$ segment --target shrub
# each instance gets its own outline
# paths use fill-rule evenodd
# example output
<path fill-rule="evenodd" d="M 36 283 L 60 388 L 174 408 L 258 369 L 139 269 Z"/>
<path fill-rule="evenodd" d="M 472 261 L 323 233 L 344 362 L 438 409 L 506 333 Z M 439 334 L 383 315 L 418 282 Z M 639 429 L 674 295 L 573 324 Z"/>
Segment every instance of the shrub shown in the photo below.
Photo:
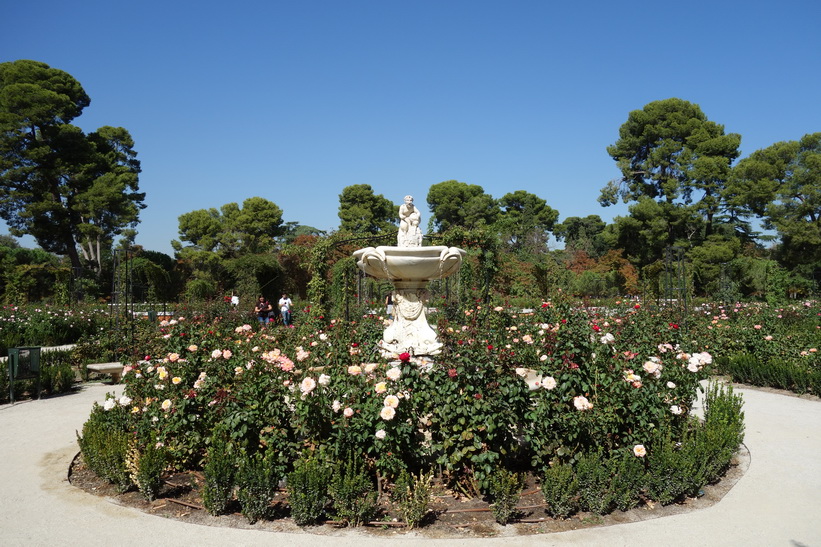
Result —
<path fill-rule="evenodd" d="M 74 371 L 71 364 L 72 352 L 70 351 L 52 351 L 41 353 L 40 366 L 41 387 L 47 395 L 65 393 L 71 390 L 73 386 L 75 378 Z"/>
<path fill-rule="evenodd" d="M 402 515 L 410 529 L 415 528 L 423 522 L 427 514 L 431 498 L 431 485 L 433 473 L 426 474 L 422 473 L 415 477 L 404 469 L 400 474 L 395 484 L 392 497 L 397 504 Z"/>
<path fill-rule="evenodd" d="M 129 471 L 132 481 L 146 500 L 153 501 L 158 495 L 163 482 L 163 474 L 165 470 L 167 459 L 165 449 L 158 443 L 149 443 L 140 451 L 137 440 L 132 438 L 126 459 L 126 466 Z"/>
<path fill-rule="evenodd" d="M 701 482 L 699 468 L 698 453 L 694 448 L 692 431 L 687 438 L 679 442 L 672 437 L 669 430 L 662 430 L 657 433 L 651 442 L 647 451 L 647 465 L 646 486 L 649 497 L 663 505 L 667 505 L 679 499 L 684 495 L 690 493 L 697 493 Z"/>
<path fill-rule="evenodd" d="M 203 505 L 208 512 L 213 515 L 219 515 L 225 513 L 232 498 L 236 470 L 236 462 L 225 432 L 222 428 L 217 428 L 210 440 L 210 447 L 205 462 L 203 473 L 205 481 L 202 490 Z"/>
<path fill-rule="evenodd" d="M 331 477 L 330 469 L 317 457 L 305 457 L 296 462 L 294 469 L 287 477 L 287 485 L 288 499 L 291 510 L 291 515 L 297 525 L 304 526 L 316 524 L 320 520 L 329 501 L 328 489 Z"/>
<path fill-rule="evenodd" d="M 352 523 L 364 521 L 351 499 L 362 504 L 371 496 L 373 474 L 393 481 L 406 469 L 428 474 L 438 464 L 449 485 L 471 495 L 488 491 L 496 470 L 534 470 L 551 466 L 542 485 L 551 511 L 563 517 L 583 507 L 595 512 L 633 507 L 640 498 L 644 468 L 654 458 L 666 458 L 676 467 L 667 475 L 657 473 L 656 491 L 667 491 L 668 498 L 694 492 L 715 473 L 704 462 L 714 460 L 710 447 L 730 445 L 725 428 L 706 435 L 688 416 L 711 359 L 704 346 L 719 347 L 737 333 L 723 327 L 698 336 L 695 324 L 685 337 L 676 322 L 634 305 L 585 310 L 560 301 L 535 306 L 532 314 L 483 304 L 441 317 L 439 324 L 442 352 L 434 360 L 412 355 L 382 357 L 378 344 L 384 325 L 372 316 L 326 322 L 319 314 L 293 329 L 260 328 L 257 324 L 243 324 L 229 316 L 206 321 L 190 317 L 156 323 L 142 322 L 136 331 L 140 356 L 152 356 L 129 364 L 123 376 L 127 394 L 134 402 L 123 408 L 130 421 L 124 431 L 134 432 L 142 447 L 154 433 L 167 449 L 169 465 L 181 468 L 208 466 L 209 491 L 203 496 L 222 500 L 223 511 L 240 479 L 232 475 L 240 454 L 264 447 L 275 451 L 279 477 L 288 470 L 293 519 L 301 525 L 317 522 L 326 507 L 330 478 L 321 479 L 308 489 L 293 485 L 310 484 L 297 455 L 307 446 L 326 462 L 346 460 L 346 453 L 368 462 L 368 474 L 358 478 L 340 469 L 334 498 L 340 518 Z M 641 459 L 629 453 L 638 443 L 647 446 L 649 456 Z M 666 450 L 652 432 L 666 430 L 670 443 Z M 806 364 L 818 358 L 805 336 Z M 751 327 L 746 335 L 752 345 L 763 334 Z M 761 351 L 787 352 L 787 342 Z"/>
<path fill-rule="evenodd" d="M 733 388 L 730 384 L 724 387 L 712 382 L 705 393 L 705 418 L 701 433 L 702 444 L 704 453 L 702 458 L 705 463 L 704 482 L 711 482 L 718 478 L 726 469 L 729 465 L 733 456 L 743 442 L 745 429 L 742 397 L 733 393 Z"/>
<path fill-rule="evenodd" d="M 516 506 L 519 501 L 524 483 L 524 474 L 512 472 L 504 469 L 500 469 L 491 476 L 489 482 L 489 495 L 491 502 L 491 509 L 497 523 L 502 524 L 506 524 L 515 518 L 517 513 Z"/>
<path fill-rule="evenodd" d="M 122 408 L 115 406 L 108 410 L 96 403 L 90 416 L 83 427 L 82 435 L 77 437 L 84 461 L 91 470 L 104 479 L 116 485 L 118 492 L 125 492 L 134 485 L 131 475 L 126 465 L 126 458 L 132 436 L 124 430 L 123 426 L 125 419 Z"/>
<path fill-rule="evenodd" d="M 272 511 L 272 503 L 275 497 L 280 478 L 273 463 L 271 458 L 260 452 L 246 457 L 242 460 L 236 477 L 237 491 L 237 498 L 240 504 L 242 513 L 251 524 L 261 519 L 270 518 Z"/>
<path fill-rule="evenodd" d="M 368 522 L 375 516 L 377 508 L 376 500 L 377 494 L 370 478 L 366 473 L 364 468 L 355 457 L 349 456 L 346 462 L 340 464 L 337 468 L 337 474 L 332 477 L 330 491 L 335 517 L 350 526 L 358 526 Z"/>
<path fill-rule="evenodd" d="M 8 371 L 6 363 L 0 363 L 0 404 L 4 404 L 10 401 L 9 396 L 9 378 Z"/>
<path fill-rule="evenodd" d="M 579 504 L 581 510 L 588 511 L 601 515 L 609 512 L 612 508 L 614 496 L 611 486 L 611 467 L 604 460 L 602 451 L 600 449 L 581 456 L 576 465 L 576 477 L 578 482 Z"/>
<path fill-rule="evenodd" d="M 640 496 L 645 480 L 645 472 L 643 459 L 637 457 L 629 450 L 619 450 L 611 456 L 608 465 L 612 477 L 611 488 L 614 507 L 622 511 L 626 511 L 636 506 L 640 500 Z"/>
<path fill-rule="evenodd" d="M 579 484 L 572 466 L 565 463 L 560 463 L 552 467 L 546 468 L 543 474 L 541 488 L 544 496 L 548 514 L 556 518 L 565 518 L 574 513 L 578 510 L 578 492 Z"/>
<path fill-rule="evenodd" d="M 749 354 L 743 353 L 721 361 L 719 367 L 720 371 L 731 376 L 734 381 L 760 386 L 765 386 L 792 391 L 801 394 L 810 392 L 818 394 L 821 386 L 819 379 L 820 370 L 804 364 L 795 363 L 779 359 L 770 360 Z"/>

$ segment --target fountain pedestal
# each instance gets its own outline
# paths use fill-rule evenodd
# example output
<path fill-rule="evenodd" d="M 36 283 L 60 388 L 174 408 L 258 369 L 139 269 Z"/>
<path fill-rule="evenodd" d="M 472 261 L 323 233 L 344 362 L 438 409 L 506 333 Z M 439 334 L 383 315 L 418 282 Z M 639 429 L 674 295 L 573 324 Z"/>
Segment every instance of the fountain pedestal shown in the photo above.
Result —
<path fill-rule="evenodd" d="M 451 275 L 459 270 L 465 251 L 454 247 L 437 246 L 423 247 L 395 247 L 382 246 L 360 249 L 353 254 L 358 266 L 367 274 L 379 279 L 388 279 L 394 284 L 394 320 L 384 331 L 380 346 L 385 351 L 391 353 L 409 352 L 413 355 L 434 355 L 440 352 L 442 346 L 433 328 L 428 324 L 425 312 L 429 297 L 426 288 L 428 282 L 435 279 L 441 279 Z"/>

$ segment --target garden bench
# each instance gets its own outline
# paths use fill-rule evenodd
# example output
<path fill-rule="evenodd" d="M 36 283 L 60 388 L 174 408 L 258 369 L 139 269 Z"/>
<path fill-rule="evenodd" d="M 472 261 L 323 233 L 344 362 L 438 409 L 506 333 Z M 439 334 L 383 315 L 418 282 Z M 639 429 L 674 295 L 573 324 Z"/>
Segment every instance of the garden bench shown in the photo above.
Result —
<path fill-rule="evenodd" d="M 116 362 L 111 362 L 109 363 L 102 363 L 90 364 L 86 367 L 88 370 L 93 372 L 110 374 L 114 383 L 119 383 L 123 372 L 123 367 L 122 363 Z"/>

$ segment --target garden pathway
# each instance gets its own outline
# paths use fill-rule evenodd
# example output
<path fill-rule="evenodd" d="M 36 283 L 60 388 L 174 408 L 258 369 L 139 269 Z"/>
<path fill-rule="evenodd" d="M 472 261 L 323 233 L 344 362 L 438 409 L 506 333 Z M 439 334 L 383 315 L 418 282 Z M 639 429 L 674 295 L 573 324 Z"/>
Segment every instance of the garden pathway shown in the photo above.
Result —
<path fill-rule="evenodd" d="M 88 383 L 77 392 L 36 401 L 26 401 L 0 407 L 0 544 L 7 546 L 54 545 L 111 546 L 256 545 L 384 547 L 387 542 L 403 547 L 439 545 L 488 547 L 501 546 L 605 545 L 609 546 L 664 545 L 821 546 L 821 402 L 753 389 L 737 389 L 745 398 L 746 444 L 751 454 L 749 470 L 718 504 L 701 510 L 641 522 L 536 536 L 436 540 L 407 536 L 391 539 L 370 537 L 355 529 L 333 537 L 306 534 L 277 534 L 247 529 L 215 528 L 184 523 L 145 514 L 78 490 L 67 483 L 67 467 L 78 450 L 75 435 L 87 418 L 93 401 L 102 401 L 108 391 L 120 391 L 122 387 Z"/>

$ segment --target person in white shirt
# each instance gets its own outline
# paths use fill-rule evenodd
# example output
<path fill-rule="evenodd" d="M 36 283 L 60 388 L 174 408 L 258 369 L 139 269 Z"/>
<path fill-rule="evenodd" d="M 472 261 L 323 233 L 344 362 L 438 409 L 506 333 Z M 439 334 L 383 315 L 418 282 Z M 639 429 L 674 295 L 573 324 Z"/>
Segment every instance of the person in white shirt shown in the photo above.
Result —
<path fill-rule="evenodd" d="M 291 313 L 290 309 L 292 305 L 292 302 L 290 298 L 288 298 L 287 294 L 283 293 L 281 298 L 278 303 L 283 323 L 286 327 L 291 325 Z"/>

